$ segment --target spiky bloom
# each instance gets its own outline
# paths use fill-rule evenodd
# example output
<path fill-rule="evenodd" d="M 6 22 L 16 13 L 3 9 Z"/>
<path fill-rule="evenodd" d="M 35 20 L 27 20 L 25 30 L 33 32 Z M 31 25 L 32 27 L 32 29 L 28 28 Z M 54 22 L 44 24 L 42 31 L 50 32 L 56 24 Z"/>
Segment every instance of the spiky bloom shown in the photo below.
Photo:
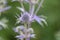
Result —
<path fill-rule="evenodd" d="M 15 33 L 16 31 L 19 35 L 15 37 L 22 40 L 26 39 L 24 40 L 30 40 L 30 38 L 35 38 L 35 34 L 34 33 L 33 28 L 31 28 L 31 23 L 37 21 L 43 28 L 43 23 L 41 22 L 44 22 L 47 26 L 47 24 L 46 20 L 42 17 L 41 16 L 37 16 L 37 13 L 42 5 L 43 1 L 43 0 L 40 1 L 42 2 L 38 3 L 39 0 L 27 0 L 23 0 L 23 2 L 20 0 L 18 1 L 21 3 L 21 7 L 17 7 L 21 12 L 21 16 L 17 14 L 18 17 L 16 17 L 17 19 L 17 23 L 23 23 L 25 25 L 21 26 L 17 26 L 15 29 Z M 29 3 L 30 8 L 29 6 L 29 11 L 26 11 L 23 4 L 24 2 L 25 1 L 27 3 Z M 36 11 L 35 10 L 35 5 L 38 4 L 38 7 Z"/>

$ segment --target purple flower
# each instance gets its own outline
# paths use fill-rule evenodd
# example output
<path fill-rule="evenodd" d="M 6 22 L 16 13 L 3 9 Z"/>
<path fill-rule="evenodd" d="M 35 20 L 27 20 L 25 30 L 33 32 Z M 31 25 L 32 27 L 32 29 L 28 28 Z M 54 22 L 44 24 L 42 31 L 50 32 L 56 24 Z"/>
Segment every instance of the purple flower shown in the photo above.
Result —
<path fill-rule="evenodd" d="M 25 35 L 19 35 L 15 37 L 19 39 L 24 39 L 25 37 Z"/>
<path fill-rule="evenodd" d="M 21 17 L 18 18 L 20 21 L 30 23 L 28 22 L 33 22 L 34 20 L 38 22 L 41 26 L 43 26 L 43 22 L 42 24 L 43 21 L 47 26 L 47 24 L 46 20 L 34 14 L 31 16 L 31 14 L 27 12 L 23 13 L 22 13 Z"/>
<path fill-rule="evenodd" d="M 16 17 L 17 19 L 17 23 L 23 23 L 24 25 L 25 26 L 20 26 L 16 27 L 15 31 L 18 33 L 19 33 L 19 35 L 15 37 L 22 40 L 24 39 L 27 40 L 30 40 L 30 38 L 35 38 L 35 36 L 33 28 L 31 28 L 31 23 L 36 21 L 37 22 L 43 27 L 43 23 L 41 22 L 44 22 L 47 26 L 47 24 L 46 20 L 42 17 L 40 15 L 40 17 L 36 15 L 42 5 L 42 4 L 44 0 L 42 0 L 40 1 L 42 2 L 38 3 L 39 0 L 19 0 L 19 1 L 21 4 L 21 8 L 19 7 L 16 8 L 19 9 L 21 12 L 22 10 L 21 15 L 21 16 L 17 14 L 18 17 Z M 29 11 L 27 12 L 24 7 L 23 2 L 29 3 Z M 38 4 L 38 7 L 35 12 L 35 5 Z"/>
<path fill-rule="evenodd" d="M 29 22 L 30 14 L 29 14 L 26 12 L 22 14 L 20 18 L 20 21 L 25 22 Z"/>
<path fill-rule="evenodd" d="M 47 25 L 47 24 L 46 20 L 38 16 L 34 15 L 34 20 L 38 22 L 42 27 L 43 25 L 42 21 L 43 22 Z"/>

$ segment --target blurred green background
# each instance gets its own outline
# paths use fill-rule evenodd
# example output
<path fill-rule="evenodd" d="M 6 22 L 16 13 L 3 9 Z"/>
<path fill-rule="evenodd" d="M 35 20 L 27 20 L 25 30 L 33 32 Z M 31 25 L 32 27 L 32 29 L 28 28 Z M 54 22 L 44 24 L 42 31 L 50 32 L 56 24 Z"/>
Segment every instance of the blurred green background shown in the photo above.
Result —
<path fill-rule="evenodd" d="M 34 39 L 30 39 L 33 40 L 60 40 L 60 0 L 45 0 L 42 7 L 38 13 L 38 15 L 43 15 L 47 17 L 47 19 L 46 19 L 48 23 L 48 28 L 45 24 L 45 27 L 41 27 L 37 22 L 33 23 L 32 22 L 32 26 L 35 32 L 36 36 L 36 38 Z M 18 34 L 13 31 L 13 28 L 17 26 L 16 24 L 15 26 L 16 21 L 16 17 L 15 19 L 16 13 L 19 14 L 20 14 L 21 11 L 20 11 L 15 7 L 20 6 L 19 2 L 15 1 L 16 2 L 11 2 L 11 0 L 7 0 L 8 2 L 8 6 L 12 6 L 12 8 L 4 12 L 3 11 L 0 17 L 0 21 L 2 18 L 5 18 L 9 21 L 6 23 L 8 28 L 4 29 L 3 27 L 1 31 L 0 29 L 0 40 L 18 40 L 14 37 Z M 28 9 L 28 4 L 24 4 L 26 9 L 27 11 Z M 18 25 L 19 25 L 19 24 L 18 23 Z M 0 26 L 0 28 L 1 28 L 1 27 Z"/>

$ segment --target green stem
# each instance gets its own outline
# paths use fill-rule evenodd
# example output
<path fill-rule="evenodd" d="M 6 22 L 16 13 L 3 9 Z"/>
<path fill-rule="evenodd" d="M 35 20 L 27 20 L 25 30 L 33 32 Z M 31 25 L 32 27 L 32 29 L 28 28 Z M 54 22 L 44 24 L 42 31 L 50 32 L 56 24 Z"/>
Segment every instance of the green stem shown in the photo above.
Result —
<path fill-rule="evenodd" d="M 24 23 L 25 29 L 25 40 L 27 40 L 27 36 L 28 36 L 27 30 L 28 28 L 27 23 Z"/>
<path fill-rule="evenodd" d="M 0 15 L 1 17 L 1 13 L 0 11 Z"/>

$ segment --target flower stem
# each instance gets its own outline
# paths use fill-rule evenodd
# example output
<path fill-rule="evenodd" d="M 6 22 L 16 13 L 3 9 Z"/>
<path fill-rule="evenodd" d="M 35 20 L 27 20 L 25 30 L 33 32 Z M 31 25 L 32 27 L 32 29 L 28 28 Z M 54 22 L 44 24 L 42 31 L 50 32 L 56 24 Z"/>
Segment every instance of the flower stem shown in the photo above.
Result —
<path fill-rule="evenodd" d="M 30 38 L 28 36 L 29 33 L 27 31 L 28 27 L 26 22 L 24 25 L 26 29 L 25 30 L 25 40 L 30 40 Z"/>
<path fill-rule="evenodd" d="M 38 5 L 38 7 L 35 13 L 36 15 L 37 13 L 41 7 L 44 1 L 45 0 L 41 0 L 41 1 Z"/>
<path fill-rule="evenodd" d="M 35 5 L 34 4 L 30 4 L 30 10 L 29 11 L 31 15 L 33 15 L 35 7 Z"/>
<path fill-rule="evenodd" d="M 20 3 L 23 9 L 25 9 L 22 1 L 20 0 Z"/>

